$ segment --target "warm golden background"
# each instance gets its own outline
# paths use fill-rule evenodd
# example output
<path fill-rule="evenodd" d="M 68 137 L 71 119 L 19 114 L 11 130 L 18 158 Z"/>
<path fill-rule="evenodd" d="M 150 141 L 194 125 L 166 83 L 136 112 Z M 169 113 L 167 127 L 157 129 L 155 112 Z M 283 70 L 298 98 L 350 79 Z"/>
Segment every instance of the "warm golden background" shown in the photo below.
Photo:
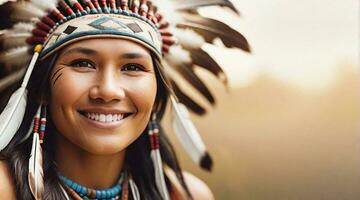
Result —
<path fill-rule="evenodd" d="M 269 1 L 257 0 L 233 0 L 234 4 L 242 12 L 240 19 L 230 12 L 220 12 L 215 8 L 200 10 L 204 15 L 223 20 L 244 34 L 252 46 L 253 54 L 247 54 L 237 50 L 220 51 L 217 47 L 205 47 L 208 52 L 215 56 L 229 74 L 230 84 L 229 91 L 206 72 L 199 71 L 213 92 L 217 93 L 217 105 L 204 118 L 193 117 L 215 161 L 213 173 L 203 172 L 193 164 L 174 138 L 171 139 L 176 145 L 183 167 L 203 179 L 213 191 L 217 199 L 233 200 L 237 199 L 256 200 L 355 200 L 360 199 L 360 76 L 358 66 L 359 29 L 358 22 L 359 3 L 355 0 L 336 1 L 332 0 L 273 0 Z"/>

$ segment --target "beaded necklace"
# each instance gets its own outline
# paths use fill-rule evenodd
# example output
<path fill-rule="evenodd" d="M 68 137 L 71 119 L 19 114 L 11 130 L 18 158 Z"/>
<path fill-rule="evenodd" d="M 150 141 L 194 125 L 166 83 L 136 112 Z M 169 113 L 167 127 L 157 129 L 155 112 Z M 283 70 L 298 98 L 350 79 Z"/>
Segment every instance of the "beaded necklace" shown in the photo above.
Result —
<path fill-rule="evenodd" d="M 127 180 L 123 181 L 124 179 L 123 173 L 120 179 L 116 185 L 109 189 L 97 190 L 85 187 L 65 177 L 60 175 L 59 177 L 62 181 L 68 194 L 75 200 L 119 200 L 120 198 L 125 196 L 126 198 L 122 198 L 120 199 L 125 200 L 127 199 L 128 193 L 128 188 L 127 186 L 128 182 Z"/>

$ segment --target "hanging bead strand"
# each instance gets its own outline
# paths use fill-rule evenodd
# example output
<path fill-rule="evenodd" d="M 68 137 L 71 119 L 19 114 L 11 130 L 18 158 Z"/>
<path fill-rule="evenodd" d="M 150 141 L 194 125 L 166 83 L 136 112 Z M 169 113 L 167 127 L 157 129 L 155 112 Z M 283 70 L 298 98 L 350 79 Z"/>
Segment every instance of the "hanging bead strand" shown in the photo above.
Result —
<path fill-rule="evenodd" d="M 40 125 L 40 143 L 41 145 L 44 141 L 46 126 L 46 106 L 42 106 L 41 116 Z"/>

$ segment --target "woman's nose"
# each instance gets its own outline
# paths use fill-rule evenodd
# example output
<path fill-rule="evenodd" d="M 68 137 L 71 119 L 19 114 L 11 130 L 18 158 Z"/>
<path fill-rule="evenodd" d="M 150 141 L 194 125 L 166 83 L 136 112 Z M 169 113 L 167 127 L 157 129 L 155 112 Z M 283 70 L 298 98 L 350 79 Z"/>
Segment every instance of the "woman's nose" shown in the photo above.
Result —
<path fill-rule="evenodd" d="M 96 100 L 100 100 L 104 102 L 108 102 L 120 100 L 124 99 L 125 95 L 125 92 L 119 79 L 115 72 L 109 70 L 107 71 L 99 72 L 96 83 L 94 85 L 90 90 L 90 91 L 89 95 L 91 99 Z"/>

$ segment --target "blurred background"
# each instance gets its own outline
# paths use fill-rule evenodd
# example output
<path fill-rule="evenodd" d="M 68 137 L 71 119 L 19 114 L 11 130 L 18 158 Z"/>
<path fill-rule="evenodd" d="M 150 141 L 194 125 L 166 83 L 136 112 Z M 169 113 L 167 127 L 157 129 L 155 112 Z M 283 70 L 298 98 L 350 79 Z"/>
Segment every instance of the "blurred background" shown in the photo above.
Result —
<path fill-rule="evenodd" d="M 270 1 L 256 0 L 232 0 L 241 13 L 240 18 L 231 12 L 221 11 L 212 7 L 200 10 L 203 15 L 222 20 L 246 36 L 252 48 L 252 55 L 241 51 L 230 49 L 225 51 L 213 46 L 204 47 L 226 70 L 230 83 L 228 89 L 207 72 L 201 70 L 197 71 L 213 92 L 217 94 L 217 105 L 203 117 L 192 116 L 215 162 L 214 170 L 210 174 L 200 170 L 189 158 L 172 134 L 171 139 L 176 145 L 183 168 L 198 176 L 209 185 L 217 199 L 233 200 L 238 199 L 261 200 L 360 200 L 360 97 L 359 88 L 360 84 L 359 63 L 359 2 L 355 0 L 334 1 L 330 0 L 274 0 Z"/>

